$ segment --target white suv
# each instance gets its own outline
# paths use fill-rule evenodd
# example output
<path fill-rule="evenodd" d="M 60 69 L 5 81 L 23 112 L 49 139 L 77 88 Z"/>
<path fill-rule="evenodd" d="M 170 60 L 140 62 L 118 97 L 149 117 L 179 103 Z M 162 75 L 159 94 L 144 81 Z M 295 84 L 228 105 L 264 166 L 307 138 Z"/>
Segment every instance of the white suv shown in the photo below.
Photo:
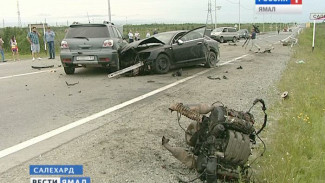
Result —
<path fill-rule="evenodd" d="M 212 38 L 222 43 L 224 42 L 231 41 L 235 42 L 239 39 L 239 35 L 236 29 L 237 28 L 231 27 L 221 27 L 214 29 L 211 33 L 211 38 Z"/>

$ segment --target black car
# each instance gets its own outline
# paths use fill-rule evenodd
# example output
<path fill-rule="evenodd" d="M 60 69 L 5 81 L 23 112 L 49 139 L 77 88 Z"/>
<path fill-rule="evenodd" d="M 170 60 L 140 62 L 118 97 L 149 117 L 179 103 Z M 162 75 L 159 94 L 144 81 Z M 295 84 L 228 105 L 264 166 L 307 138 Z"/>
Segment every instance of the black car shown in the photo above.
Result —
<path fill-rule="evenodd" d="M 189 31 L 174 31 L 157 34 L 149 38 L 139 41 L 134 42 L 124 47 L 121 51 L 120 55 L 122 67 L 128 66 L 140 61 L 143 61 L 147 69 L 153 70 L 155 73 L 162 74 L 167 73 L 171 68 L 194 65 L 203 64 L 207 67 L 215 67 L 220 57 L 218 42 L 204 35 L 206 27 L 200 27 Z"/>

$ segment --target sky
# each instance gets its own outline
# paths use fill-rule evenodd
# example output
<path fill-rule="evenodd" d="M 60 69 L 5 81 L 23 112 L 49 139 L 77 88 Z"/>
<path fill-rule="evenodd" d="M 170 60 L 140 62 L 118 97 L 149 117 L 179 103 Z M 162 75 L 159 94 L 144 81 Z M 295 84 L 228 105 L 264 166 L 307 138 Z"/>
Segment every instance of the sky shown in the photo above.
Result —
<path fill-rule="evenodd" d="M 163 23 L 206 23 L 208 11 L 208 0 L 110 0 L 111 8 L 111 15 L 112 21 L 116 24 L 140 24 Z M 31 23 L 47 23 L 53 26 L 58 25 L 66 25 L 76 21 L 84 23 L 100 23 L 108 19 L 108 0 L 19 0 L 20 14 L 23 27 Z M 211 0 L 212 4 L 212 18 L 214 24 L 215 18 L 215 13 L 214 8 L 216 4 L 221 7 L 217 12 L 217 23 L 233 23 L 235 24 L 239 22 L 239 1 L 240 1 L 240 23 L 275 22 L 296 22 L 300 23 L 309 22 L 309 13 L 325 13 L 325 0 L 303 0 L 303 9 L 301 14 L 291 14 L 263 15 L 255 13 L 255 0 L 215 0 Z M 18 26 L 17 4 L 17 0 L 0 0 L 1 7 L 0 16 L 0 27 L 7 26 Z"/>

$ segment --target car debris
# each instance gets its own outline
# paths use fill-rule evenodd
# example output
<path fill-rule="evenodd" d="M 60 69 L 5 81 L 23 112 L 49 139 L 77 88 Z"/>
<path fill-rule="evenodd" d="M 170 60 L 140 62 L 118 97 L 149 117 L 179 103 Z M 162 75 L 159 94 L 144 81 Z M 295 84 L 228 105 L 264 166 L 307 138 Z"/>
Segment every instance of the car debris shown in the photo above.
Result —
<path fill-rule="evenodd" d="M 300 60 L 295 62 L 298 64 L 302 64 L 306 63 L 302 60 Z"/>
<path fill-rule="evenodd" d="M 221 80 L 221 78 L 219 77 L 215 77 L 209 76 L 206 78 L 213 80 Z"/>
<path fill-rule="evenodd" d="M 185 105 L 182 103 L 177 103 L 169 107 L 169 110 L 177 112 L 179 124 L 182 115 L 194 121 L 189 124 L 185 132 L 185 142 L 191 147 L 188 151 L 179 147 L 174 147 L 169 144 L 169 139 L 164 136 L 162 138 L 162 146 L 166 148 L 173 156 L 189 168 L 194 168 L 199 174 L 197 178 L 204 182 L 211 183 L 215 183 L 220 181 L 231 182 L 243 181 L 244 182 L 250 182 L 252 173 L 251 164 L 256 161 L 249 162 L 249 157 L 253 156 L 252 152 L 256 143 L 256 136 L 259 140 L 259 135 L 266 126 L 267 120 L 266 107 L 263 99 L 255 99 L 252 106 L 247 112 L 234 110 L 224 106 L 221 102 L 217 102 L 210 105 L 208 104 Z M 254 124 L 256 124 L 254 117 L 250 112 L 257 103 L 261 103 L 264 116 L 264 121 L 262 126 L 259 130 L 255 129 Z M 264 152 L 259 156 L 263 156 L 266 149 L 264 142 Z M 180 180 L 183 182 L 191 182 L 187 181 Z"/>
<path fill-rule="evenodd" d="M 280 43 L 284 46 L 289 46 L 293 47 L 294 45 L 298 44 L 298 39 L 292 36 L 289 36 L 288 38 L 281 40 L 280 39 Z"/>
<path fill-rule="evenodd" d="M 182 69 L 179 69 L 179 70 L 173 73 L 172 76 L 175 77 L 180 76 L 178 77 L 182 76 Z"/>
<path fill-rule="evenodd" d="M 55 66 L 53 65 L 50 65 L 46 66 L 30 66 L 34 69 L 41 69 L 48 68 L 52 68 Z"/>
<path fill-rule="evenodd" d="M 69 83 L 66 81 L 65 81 L 67 86 L 73 86 L 80 83 L 79 82 L 79 81 L 75 83 Z"/>
<path fill-rule="evenodd" d="M 288 91 L 286 91 L 282 93 L 281 96 L 283 99 L 289 98 L 288 97 L 288 93 L 289 95 Z"/>
<path fill-rule="evenodd" d="M 112 78 L 120 75 L 130 71 L 133 70 L 137 69 L 144 65 L 144 63 L 142 62 L 140 62 L 136 64 L 131 66 L 115 72 L 108 75 L 108 78 Z"/>

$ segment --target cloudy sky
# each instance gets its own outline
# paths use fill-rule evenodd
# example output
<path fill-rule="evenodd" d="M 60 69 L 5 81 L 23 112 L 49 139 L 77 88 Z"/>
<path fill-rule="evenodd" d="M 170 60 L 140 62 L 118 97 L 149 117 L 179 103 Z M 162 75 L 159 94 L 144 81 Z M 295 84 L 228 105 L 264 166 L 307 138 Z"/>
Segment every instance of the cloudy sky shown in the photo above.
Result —
<path fill-rule="evenodd" d="M 124 24 L 167 23 L 205 23 L 207 18 L 208 0 L 111 0 L 111 6 L 112 21 L 118 24 Z M 23 24 L 46 22 L 53 25 L 65 25 L 75 21 L 82 22 L 101 22 L 108 19 L 108 0 L 19 0 L 21 19 Z M 211 0 L 213 9 L 212 16 L 214 20 L 214 10 L 215 2 L 222 8 L 217 11 L 217 22 L 224 23 L 235 23 L 239 22 L 239 1 L 241 5 L 241 23 L 266 22 L 305 22 L 309 21 L 309 13 L 325 13 L 325 4 L 324 0 L 303 0 L 303 14 L 297 14 L 267 15 L 255 14 L 255 0 L 215 0 Z M 2 27 L 3 23 L 7 26 L 16 26 L 18 21 L 17 10 L 17 0 L 0 0 L 1 7 L 0 16 L 0 27 Z"/>

